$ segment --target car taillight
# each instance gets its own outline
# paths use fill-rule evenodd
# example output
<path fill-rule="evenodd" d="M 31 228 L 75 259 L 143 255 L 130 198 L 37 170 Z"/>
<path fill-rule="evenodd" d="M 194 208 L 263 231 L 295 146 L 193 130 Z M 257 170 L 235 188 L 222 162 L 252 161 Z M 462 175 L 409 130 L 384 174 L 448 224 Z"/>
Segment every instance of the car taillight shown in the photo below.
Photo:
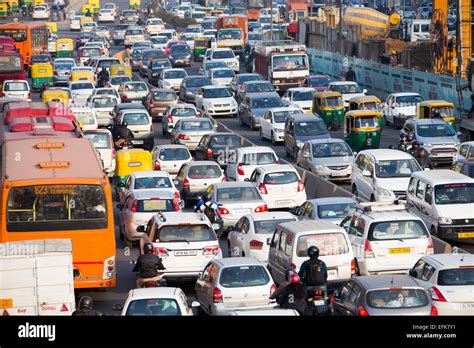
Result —
<path fill-rule="evenodd" d="M 221 182 L 227 182 L 227 180 L 225 176 L 224 175 Z"/>
<path fill-rule="evenodd" d="M 257 213 L 268 212 L 268 206 L 266 205 L 262 205 L 257 207 L 253 210 Z"/>
<path fill-rule="evenodd" d="M 258 185 L 260 186 L 258 187 L 261 194 L 268 194 L 268 192 L 265 184 L 262 183 Z"/>
<path fill-rule="evenodd" d="M 432 237 L 431 236 L 428 238 L 426 254 L 428 255 L 433 254 L 434 254 L 434 249 Z"/>
<path fill-rule="evenodd" d="M 434 287 L 429 288 L 428 290 L 430 293 L 433 300 L 440 302 L 447 302 L 445 298 L 442 294 L 437 288 L 433 286 Z"/>
<path fill-rule="evenodd" d="M 219 210 L 220 214 L 224 215 L 229 214 L 228 208 L 227 210 L 225 207 L 220 207 Z"/>
<path fill-rule="evenodd" d="M 180 211 L 180 207 L 177 199 L 173 199 L 173 203 L 175 210 L 176 211 Z"/>
<path fill-rule="evenodd" d="M 351 262 L 351 274 L 354 275 L 356 270 L 356 263 L 355 259 L 352 259 Z"/>
<path fill-rule="evenodd" d="M 154 103 L 153 99 L 151 99 L 149 105 L 150 108 L 154 108 Z"/>
<path fill-rule="evenodd" d="M 274 163 L 277 164 L 281 164 L 281 162 L 282 161 L 278 160 Z"/>
<path fill-rule="evenodd" d="M 198 113 L 194 116 L 197 117 L 201 117 L 201 113 Z"/>
<path fill-rule="evenodd" d="M 173 123 L 173 119 L 172 115 L 168 115 L 167 117 L 168 123 L 174 124 Z"/>
<path fill-rule="evenodd" d="M 209 247 L 205 247 L 203 251 L 203 255 L 218 255 L 220 250 L 219 246 L 207 246 Z"/>
<path fill-rule="evenodd" d="M 30 92 L 29 91 L 27 98 L 30 99 L 32 98 L 32 96 Z"/>
<path fill-rule="evenodd" d="M 213 303 L 221 303 L 223 302 L 223 298 L 222 293 L 220 289 L 216 287 L 216 288 L 213 289 Z"/>
<path fill-rule="evenodd" d="M 133 212 L 137 212 L 138 201 L 136 200 L 134 200 L 131 207 L 131 211 Z"/>
<path fill-rule="evenodd" d="M 161 170 L 161 166 L 159 162 L 157 161 L 155 161 L 154 168 L 154 170 Z"/>
<path fill-rule="evenodd" d="M 121 99 L 122 97 L 122 100 L 126 100 L 129 98 L 125 95 L 122 95 Z"/>
<path fill-rule="evenodd" d="M 101 55 L 105 55 L 105 50 L 103 49 L 101 49 Z"/>
<path fill-rule="evenodd" d="M 243 163 L 238 163 L 237 168 L 238 175 L 245 175 L 245 173 L 243 169 Z"/>
<path fill-rule="evenodd" d="M 154 254 L 155 254 L 161 257 L 165 257 L 169 256 L 167 249 L 163 248 L 160 248 L 154 247 Z"/>
<path fill-rule="evenodd" d="M 116 152 L 115 148 L 112 148 L 112 156 L 115 157 L 116 156 Z M 111 143 L 113 143 L 112 140 Z"/>
<path fill-rule="evenodd" d="M 297 190 L 298 192 L 302 192 L 305 188 L 304 186 L 304 182 L 301 180 L 299 180 L 298 183 Z"/>
<path fill-rule="evenodd" d="M 53 73 L 54 76 L 57 76 L 58 74 L 57 70 L 56 72 L 55 70 Z"/>
<path fill-rule="evenodd" d="M 185 179 L 183 182 L 183 188 L 187 188 L 188 189 L 190 188 L 190 184 L 188 180 L 189 179 Z"/>
<path fill-rule="evenodd" d="M 154 132 L 154 128 L 152 123 L 150 126 L 150 133 L 153 133 Z"/>
<path fill-rule="evenodd" d="M 366 258 L 370 258 L 374 257 L 374 253 L 371 247 L 371 245 L 369 241 L 367 240 L 365 240 L 364 247 L 364 254 Z"/>
<path fill-rule="evenodd" d="M 436 307 L 432 305 L 430 313 L 430 316 L 438 316 L 438 311 Z"/>
<path fill-rule="evenodd" d="M 175 191 L 174 195 L 176 199 L 180 199 L 180 195 L 179 191 Z"/>
<path fill-rule="evenodd" d="M 189 136 L 185 134 L 179 134 L 178 137 L 178 139 L 183 140 L 189 140 Z"/>
<path fill-rule="evenodd" d="M 251 240 L 249 243 L 249 245 L 250 249 L 254 249 L 261 250 L 263 246 L 263 242 L 256 240 Z"/>
<path fill-rule="evenodd" d="M 213 152 L 210 148 L 209 150 L 208 148 L 207 153 L 208 158 L 211 158 L 213 156 Z"/>
<path fill-rule="evenodd" d="M 359 307 L 358 310 L 358 315 L 361 316 L 369 316 L 369 314 L 364 307 Z"/>
<path fill-rule="evenodd" d="M 290 266 L 291 268 L 296 270 L 297 266 L 293 263 L 291 263 Z"/>
<path fill-rule="evenodd" d="M 270 289 L 270 295 L 271 297 L 276 290 L 276 285 L 274 284 L 273 283 Z"/>

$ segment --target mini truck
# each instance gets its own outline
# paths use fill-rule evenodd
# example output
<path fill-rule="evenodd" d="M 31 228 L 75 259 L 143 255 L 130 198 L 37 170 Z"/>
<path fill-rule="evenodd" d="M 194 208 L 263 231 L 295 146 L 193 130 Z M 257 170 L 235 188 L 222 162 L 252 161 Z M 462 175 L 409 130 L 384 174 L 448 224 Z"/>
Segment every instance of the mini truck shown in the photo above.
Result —
<path fill-rule="evenodd" d="M 245 47 L 247 42 L 248 26 L 248 21 L 247 16 L 243 15 L 232 15 L 228 16 L 223 16 L 217 17 L 216 23 L 217 35 L 217 48 L 231 48 L 237 54 L 241 53 Z"/>
<path fill-rule="evenodd" d="M 255 46 L 255 72 L 260 74 L 270 81 L 277 91 L 285 91 L 292 87 L 298 87 L 309 73 L 309 62 L 305 45 L 297 43 L 293 41 L 279 40 L 267 41 L 258 42 Z"/>

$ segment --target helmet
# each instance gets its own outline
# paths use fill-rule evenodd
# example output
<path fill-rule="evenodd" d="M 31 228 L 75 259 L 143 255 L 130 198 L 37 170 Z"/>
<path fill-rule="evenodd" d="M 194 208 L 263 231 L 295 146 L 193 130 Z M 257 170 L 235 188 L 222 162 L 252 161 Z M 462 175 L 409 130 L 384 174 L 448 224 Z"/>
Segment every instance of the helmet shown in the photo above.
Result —
<path fill-rule="evenodd" d="M 146 243 L 144 246 L 144 250 L 145 254 L 153 253 L 153 250 L 154 248 L 152 243 Z"/>
<path fill-rule="evenodd" d="M 307 251 L 308 256 L 311 257 L 319 257 L 319 252 L 320 254 L 319 248 L 316 246 L 310 246 Z"/>
<path fill-rule="evenodd" d="M 79 302 L 79 309 L 92 309 L 93 301 L 91 297 L 87 296 L 82 296 Z"/>
<path fill-rule="evenodd" d="M 128 125 L 128 122 L 127 121 L 123 121 L 121 125 L 125 127 L 129 126 Z"/>
<path fill-rule="evenodd" d="M 291 273 L 290 282 L 291 283 L 300 283 L 300 278 L 298 274 L 294 273 L 292 275 Z"/>
<path fill-rule="evenodd" d="M 412 143 L 412 147 L 416 146 L 420 146 L 420 143 L 418 141 L 414 140 Z"/>

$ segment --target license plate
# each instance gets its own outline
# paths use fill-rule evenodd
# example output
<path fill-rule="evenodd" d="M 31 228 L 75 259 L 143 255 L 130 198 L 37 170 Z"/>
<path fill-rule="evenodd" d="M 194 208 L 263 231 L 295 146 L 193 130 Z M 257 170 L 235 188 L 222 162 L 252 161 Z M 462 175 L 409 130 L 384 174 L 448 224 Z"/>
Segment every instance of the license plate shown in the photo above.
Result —
<path fill-rule="evenodd" d="M 474 232 L 461 232 L 463 233 L 458 233 L 458 238 L 474 238 Z"/>
<path fill-rule="evenodd" d="M 291 202 L 292 201 L 285 200 L 281 200 L 279 201 L 275 201 L 275 205 L 278 206 L 285 206 L 290 204 Z"/>
<path fill-rule="evenodd" d="M 145 142 L 142 140 L 133 140 L 132 143 L 138 144 L 142 144 Z"/>
<path fill-rule="evenodd" d="M 389 249 L 389 254 L 404 254 L 411 253 L 411 248 L 393 248 Z"/>
<path fill-rule="evenodd" d="M 12 308 L 13 306 L 13 299 L 11 298 L 7 298 L 9 299 L 0 299 L 0 308 Z"/>
<path fill-rule="evenodd" d="M 328 279 L 336 279 L 338 275 L 338 274 L 337 270 L 328 270 Z"/>
<path fill-rule="evenodd" d="M 331 176 L 333 177 L 346 176 L 346 173 L 342 172 L 331 172 Z"/>
<path fill-rule="evenodd" d="M 474 309 L 474 303 L 465 303 L 460 305 L 461 309 Z"/>
<path fill-rule="evenodd" d="M 195 256 L 197 255 L 197 251 L 195 250 L 176 250 L 178 251 L 174 251 L 174 256 Z"/>
<path fill-rule="evenodd" d="M 235 214 L 246 214 L 250 213 L 250 209 L 237 209 L 233 210 Z"/>
<path fill-rule="evenodd" d="M 325 305 L 325 301 L 323 300 L 318 300 L 313 302 L 314 304 L 314 306 L 321 306 Z"/>

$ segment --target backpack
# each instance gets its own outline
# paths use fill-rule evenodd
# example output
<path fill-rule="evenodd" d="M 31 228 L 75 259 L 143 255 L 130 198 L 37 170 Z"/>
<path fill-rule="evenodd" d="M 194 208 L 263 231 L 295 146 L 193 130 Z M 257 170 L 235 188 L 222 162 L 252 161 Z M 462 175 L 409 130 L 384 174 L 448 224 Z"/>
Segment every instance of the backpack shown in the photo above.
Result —
<path fill-rule="evenodd" d="M 306 270 L 306 274 L 305 281 L 307 285 L 314 286 L 318 286 L 323 285 L 325 284 L 324 277 L 324 271 L 321 260 L 316 261 L 318 262 L 309 262 L 308 269 Z"/>

